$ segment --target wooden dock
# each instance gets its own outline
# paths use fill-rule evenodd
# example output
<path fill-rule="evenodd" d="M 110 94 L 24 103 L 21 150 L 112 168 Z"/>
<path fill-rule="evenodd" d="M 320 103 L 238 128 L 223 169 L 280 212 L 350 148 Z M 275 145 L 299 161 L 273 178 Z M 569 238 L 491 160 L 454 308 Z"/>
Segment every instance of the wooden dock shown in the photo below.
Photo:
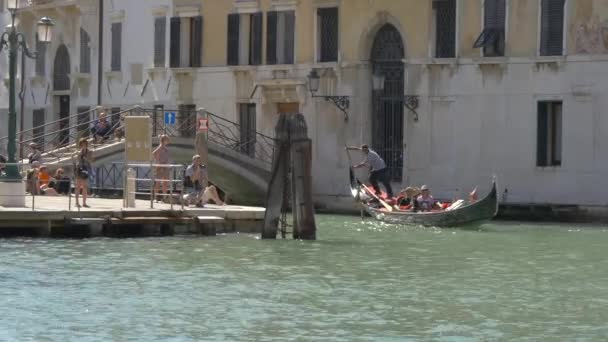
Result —
<path fill-rule="evenodd" d="M 0 207 L 0 236 L 81 237 L 94 237 L 105 236 L 112 237 L 167 236 L 178 234 L 192 234 L 213 235 L 220 233 L 242 232 L 247 233 L 261 233 L 265 211 L 265 208 L 229 205 L 221 206 L 209 204 L 202 208 L 190 206 L 183 209 L 180 204 L 174 204 L 172 210 L 170 204 L 155 202 L 154 208 L 150 208 L 150 201 L 136 200 L 136 208 L 123 208 L 123 199 L 88 198 L 89 208 L 76 208 L 72 197 L 71 207 L 67 197 L 27 196 L 25 208 L 10 208 Z M 32 210 L 32 201 L 35 206 Z"/>

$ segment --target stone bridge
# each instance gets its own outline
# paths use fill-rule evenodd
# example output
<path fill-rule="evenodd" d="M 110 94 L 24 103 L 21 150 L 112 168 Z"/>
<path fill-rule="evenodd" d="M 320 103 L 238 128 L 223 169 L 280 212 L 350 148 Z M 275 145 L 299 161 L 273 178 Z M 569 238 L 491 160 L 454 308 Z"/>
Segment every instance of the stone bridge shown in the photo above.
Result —
<path fill-rule="evenodd" d="M 211 113 L 205 113 L 209 121 L 208 140 L 208 165 L 210 181 L 224 191 L 232 203 L 247 205 L 264 205 L 270 174 L 274 144 L 274 139 L 255 132 L 242 133 L 239 125 Z M 152 119 L 153 145 L 158 146 L 158 135 L 167 134 L 170 138 L 169 149 L 172 163 L 188 165 L 195 153 L 196 111 L 179 114 L 177 124 L 167 128 L 161 113 L 136 107 L 119 113 L 114 113 L 108 116 L 109 121 L 115 123 L 113 129 L 114 134 L 102 144 L 91 144 L 94 175 L 92 182 L 95 188 L 105 190 L 121 190 L 123 185 L 125 143 L 120 134 L 122 128 L 120 119 L 128 115 L 149 115 Z M 85 113 L 81 113 L 69 118 L 53 122 L 18 133 L 18 153 L 25 163 L 30 150 L 29 144 L 33 142 L 40 146 L 43 154 L 43 163 L 51 167 L 61 165 L 64 169 L 72 170 L 73 156 L 76 151 L 75 142 L 80 137 L 89 135 L 91 126 L 97 121 L 95 110 Z M 138 178 L 149 178 L 149 168 L 138 168 Z M 175 179 L 180 179 L 183 169 L 174 171 Z M 149 188 L 149 182 L 140 182 L 140 188 Z M 6 138 L 0 138 L 0 147 L 6 146 Z M 89 120 L 84 120 L 85 115 Z"/>

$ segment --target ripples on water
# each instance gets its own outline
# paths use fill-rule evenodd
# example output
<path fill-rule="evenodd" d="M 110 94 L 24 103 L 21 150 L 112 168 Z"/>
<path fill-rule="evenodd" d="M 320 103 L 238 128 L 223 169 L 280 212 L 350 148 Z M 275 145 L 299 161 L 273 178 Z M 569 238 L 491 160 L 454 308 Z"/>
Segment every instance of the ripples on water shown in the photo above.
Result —
<path fill-rule="evenodd" d="M 2 301 L 0 320 L 0 341 L 196 341 L 200 340 L 249 341 L 263 340 L 344 341 L 487 341 L 500 340 L 561 341 L 608 341 L 608 232 L 602 228 L 586 227 L 492 223 L 462 231 L 394 226 L 351 217 L 318 216 L 319 240 L 315 242 L 288 241 L 263 241 L 252 235 L 230 235 L 213 238 L 182 237 L 141 239 L 43 240 L 18 239 L 0 240 L 0 297 Z"/>

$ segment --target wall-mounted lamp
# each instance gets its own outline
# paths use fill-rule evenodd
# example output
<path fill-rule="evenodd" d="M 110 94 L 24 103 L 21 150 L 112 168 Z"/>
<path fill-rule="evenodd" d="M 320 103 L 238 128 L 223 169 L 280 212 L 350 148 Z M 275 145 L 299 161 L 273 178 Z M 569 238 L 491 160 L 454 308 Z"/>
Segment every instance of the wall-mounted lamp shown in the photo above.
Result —
<path fill-rule="evenodd" d="M 344 120 L 348 122 L 348 109 L 350 105 L 350 101 L 349 96 L 334 96 L 314 95 L 319 90 L 320 82 L 320 77 L 317 72 L 314 68 L 308 75 L 309 85 L 309 89 L 311 93 L 311 98 L 323 98 L 327 101 L 333 102 L 336 107 L 344 113 Z"/>
<path fill-rule="evenodd" d="M 417 95 L 403 95 L 404 106 L 413 113 L 414 122 L 418 122 L 419 118 L 418 114 L 416 110 L 419 106 L 419 100 Z M 376 70 L 372 75 L 372 87 L 374 91 L 380 91 L 384 90 L 385 84 L 385 79 L 386 79 L 385 75 L 378 70 Z"/>

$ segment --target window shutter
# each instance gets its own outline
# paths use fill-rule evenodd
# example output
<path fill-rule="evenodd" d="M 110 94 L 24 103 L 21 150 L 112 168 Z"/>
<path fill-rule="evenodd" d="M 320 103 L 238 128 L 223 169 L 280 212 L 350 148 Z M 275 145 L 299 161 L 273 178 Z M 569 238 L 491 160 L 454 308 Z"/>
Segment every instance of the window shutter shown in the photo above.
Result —
<path fill-rule="evenodd" d="M 483 46 L 484 50 L 484 56 L 504 56 L 505 36 L 505 17 L 506 9 L 505 0 L 485 0 L 484 5 L 484 32 L 484 38 L 479 39 L 475 47 L 477 48 Z"/>
<path fill-rule="evenodd" d="M 35 67 L 36 75 L 39 76 L 45 76 L 46 72 L 46 44 L 43 43 L 39 41 L 38 36 L 36 33 L 36 50 L 38 54 L 38 56 L 36 60 Z"/>
<path fill-rule="evenodd" d="M 156 17 L 154 27 L 155 32 L 154 37 L 154 67 L 165 67 L 166 33 L 166 17 Z"/>
<path fill-rule="evenodd" d="M 284 11 L 285 21 L 285 28 L 284 55 L 285 61 L 284 59 L 283 64 L 294 64 L 295 36 L 295 11 Z"/>
<path fill-rule="evenodd" d="M 178 68 L 180 65 L 180 42 L 181 32 L 180 34 L 181 28 L 181 18 L 177 17 L 172 17 L 170 20 L 170 68 Z"/>
<path fill-rule="evenodd" d="M 111 71 L 121 71 L 121 60 L 122 54 L 121 50 L 122 44 L 122 23 L 113 23 L 111 27 L 112 39 Z"/>
<path fill-rule="evenodd" d="M 548 133 L 547 129 L 548 123 L 548 104 L 544 102 L 539 102 L 538 105 L 537 135 L 537 166 L 547 166 L 547 147 Z"/>
<path fill-rule="evenodd" d="M 227 65 L 239 65 L 239 42 L 240 20 L 240 16 L 238 13 L 228 14 L 228 26 L 227 49 Z"/>
<path fill-rule="evenodd" d="M 564 10 L 564 0 L 542 0 L 541 27 L 541 45 L 540 49 L 541 55 L 548 56 L 563 55 L 563 50 Z"/>
<path fill-rule="evenodd" d="M 339 22 L 339 12 L 337 7 L 332 8 L 318 8 L 318 14 L 320 22 L 320 62 L 330 62 L 337 61 L 338 57 L 339 35 L 338 36 Z"/>
<path fill-rule="evenodd" d="M 198 16 L 193 18 L 192 19 L 191 47 L 191 56 L 190 61 L 191 67 L 202 67 L 202 50 L 203 28 L 203 16 Z"/>
<path fill-rule="evenodd" d="M 266 47 L 267 45 L 266 62 L 267 64 L 272 65 L 277 64 L 277 24 L 278 20 L 276 11 L 268 11 L 267 14 L 267 38 Z"/>
<path fill-rule="evenodd" d="M 90 43 L 90 38 L 88 33 L 82 27 L 80 30 L 80 72 L 85 74 L 91 72 L 91 50 L 89 45 Z"/>
<path fill-rule="evenodd" d="M 262 60 L 262 38 L 263 18 L 263 14 L 260 12 L 251 15 L 250 43 L 250 47 L 249 62 L 252 65 L 257 65 L 261 64 Z"/>
<path fill-rule="evenodd" d="M 455 35 L 456 31 L 456 0 L 444 0 L 440 1 L 435 1 L 434 5 L 436 12 L 436 58 L 450 58 L 455 57 L 455 53 L 456 39 Z"/>

